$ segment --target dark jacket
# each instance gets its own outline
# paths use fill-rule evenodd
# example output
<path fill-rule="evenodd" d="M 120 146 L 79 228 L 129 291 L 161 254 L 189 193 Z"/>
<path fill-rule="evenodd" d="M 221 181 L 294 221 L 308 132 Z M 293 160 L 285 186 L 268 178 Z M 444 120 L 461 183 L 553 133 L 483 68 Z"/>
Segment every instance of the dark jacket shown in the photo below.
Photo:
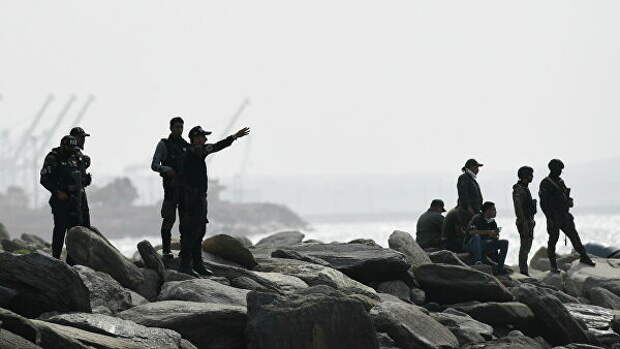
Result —
<path fill-rule="evenodd" d="M 523 184 L 519 180 L 513 187 L 513 202 L 518 223 L 519 222 L 524 222 L 533 220 L 534 216 L 536 213 L 536 206 L 528 186 Z"/>
<path fill-rule="evenodd" d="M 429 209 L 419 217 L 416 227 L 416 241 L 423 249 L 435 247 L 440 249 L 441 245 L 441 237 L 444 218 L 442 214 Z"/>
<path fill-rule="evenodd" d="M 553 179 L 550 177 L 546 177 L 541 181 L 539 193 L 541 208 L 547 218 L 561 218 L 568 215 L 570 207 L 572 207 L 572 199 L 570 196 L 570 191 L 566 186 L 564 182 L 561 178 Z"/>
<path fill-rule="evenodd" d="M 476 180 L 468 173 L 464 172 L 463 174 L 459 176 L 457 184 L 458 196 L 458 206 L 465 209 L 472 209 L 476 213 L 480 212 L 483 203 L 483 199 L 480 188 Z"/>
<path fill-rule="evenodd" d="M 166 139 L 161 139 L 157 146 L 156 150 L 154 154 L 151 166 L 152 170 L 160 173 L 160 175 L 166 179 L 164 173 L 172 168 L 177 173 L 179 173 L 183 164 L 184 156 L 189 147 L 189 143 L 181 137 L 177 138 L 170 136 Z"/>
<path fill-rule="evenodd" d="M 184 158 L 180 176 L 183 188 L 192 191 L 206 194 L 208 187 L 208 177 L 205 159 L 207 155 L 217 152 L 231 145 L 235 139 L 232 135 L 214 144 L 196 145 L 191 145 L 185 157 Z"/>
<path fill-rule="evenodd" d="M 69 154 L 63 151 L 61 147 L 53 149 L 45 158 L 43 166 L 40 172 L 40 183 L 53 195 L 59 192 L 64 192 L 70 195 L 81 192 L 85 185 L 83 179 L 83 171 L 82 167 L 83 161 L 80 155 L 75 153 Z"/>

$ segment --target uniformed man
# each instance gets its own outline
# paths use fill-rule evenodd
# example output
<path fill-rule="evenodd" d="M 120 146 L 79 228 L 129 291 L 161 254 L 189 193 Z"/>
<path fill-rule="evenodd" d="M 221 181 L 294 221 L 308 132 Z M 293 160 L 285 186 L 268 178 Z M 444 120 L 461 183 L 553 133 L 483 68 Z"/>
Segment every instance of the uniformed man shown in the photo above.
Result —
<path fill-rule="evenodd" d="M 76 138 L 79 147 L 78 156 L 80 163 L 80 167 L 82 170 L 82 180 L 85 187 L 89 186 L 92 181 L 92 175 L 86 170 L 90 167 L 91 161 L 90 157 L 83 153 L 86 139 L 90 134 L 86 133 L 84 129 L 80 127 L 75 127 L 70 130 L 70 135 Z M 83 218 L 82 226 L 91 227 L 91 223 L 90 214 L 87 196 L 85 190 L 82 194 L 82 200 L 81 204 L 82 212 L 82 220 Z"/>
<path fill-rule="evenodd" d="M 249 128 L 243 128 L 236 133 L 214 144 L 206 144 L 207 137 L 211 132 L 203 130 L 199 125 L 190 130 L 189 137 L 191 145 L 184 159 L 181 174 L 182 195 L 179 209 L 180 215 L 181 249 L 181 263 L 178 271 L 192 275 L 195 275 L 194 271 L 202 275 L 209 275 L 210 273 L 204 266 L 202 259 L 201 248 L 202 240 L 206 232 L 207 216 L 207 198 L 208 180 L 206 163 L 205 159 L 207 155 L 217 152 L 229 146 L 237 139 L 249 134 Z"/>
<path fill-rule="evenodd" d="M 175 117 L 170 120 L 170 134 L 168 138 L 161 139 L 156 148 L 151 165 L 152 170 L 159 173 L 163 180 L 164 197 L 161 210 L 162 223 L 161 227 L 162 247 L 162 251 L 164 258 L 172 259 L 171 248 L 171 230 L 175 222 L 180 198 L 179 177 L 180 170 L 184 155 L 189 147 L 189 143 L 182 137 L 184 123 L 183 119 L 179 117 Z"/>
<path fill-rule="evenodd" d="M 536 200 L 532 198 L 529 185 L 533 180 L 533 169 L 528 166 L 524 166 L 519 169 L 517 173 L 519 180 L 513 187 L 513 200 L 516 217 L 516 223 L 520 238 L 519 263 L 520 273 L 529 276 L 528 265 L 528 256 L 531 249 L 535 224 L 534 217 L 536 213 Z"/>
<path fill-rule="evenodd" d="M 539 194 L 541 207 L 547 219 L 547 230 L 549 235 L 548 246 L 548 254 L 552 272 L 558 272 L 558 268 L 556 258 L 556 244 L 559 238 L 560 231 L 561 229 L 571 241 L 574 248 L 581 256 L 580 262 L 587 265 L 594 266 L 595 264 L 587 254 L 576 229 L 573 216 L 569 211 L 574 206 L 573 198 L 570 197 L 570 188 L 567 188 L 560 176 L 564 167 L 563 162 L 557 159 L 552 159 L 548 165 L 550 172 L 549 176 L 545 178 L 541 181 Z"/>
<path fill-rule="evenodd" d="M 52 211 L 54 220 L 54 226 L 52 244 L 52 251 L 53 257 L 60 259 L 65 237 L 66 231 L 75 226 L 83 225 L 83 219 L 81 206 L 83 190 L 84 186 L 82 182 L 82 170 L 80 166 L 79 151 L 78 141 L 75 137 L 68 135 L 62 138 L 60 147 L 54 148 L 45 158 L 41 174 L 41 184 L 51 193 L 51 197 L 49 201 Z"/>

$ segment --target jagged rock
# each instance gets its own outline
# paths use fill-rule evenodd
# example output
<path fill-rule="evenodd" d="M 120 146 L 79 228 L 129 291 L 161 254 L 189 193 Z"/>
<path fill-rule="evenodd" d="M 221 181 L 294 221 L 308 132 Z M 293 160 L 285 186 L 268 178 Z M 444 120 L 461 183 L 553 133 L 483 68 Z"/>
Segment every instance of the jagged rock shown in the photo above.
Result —
<path fill-rule="evenodd" d="M 144 326 L 173 329 L 198 348 L 218 348 L 241 349 L 245 348 L 244 331 L 246 326 L 247 316 L 245 307 L 220 304 L 177 301 L 161 301 L 147 304 L 130 309 L 118 314 L 120 318 L 133 321 Z"/>
<path fill-rule="evenodd" d="M 159 275 L 157 271 L 150 269 L 142 268 L 138 270 L 143 276 L 143 282 L 136 287 L 135 291 L 150 301 L 154 301 L 157 297 L 159 293 L 163 280 Z"/>
<path fill-rule="evenodd" d="M 518 302 L 506 302 L 502 303 L 494 302 L 490 302 L 482 303 L 474 302 L 472 303 L 465 303 L 452 305 L 451 307 L 457 310 L 467 314 L 478 321 L 494 326 L 513 326 L 519 329 L 528 329 L 535 320 L 535 316 L 531 309 L 525 304 Z"/>
<path fill-rule="evenodd" d="M 348 242 L 350 244 L 363 244 L 371 246 L 382 247 L 373 240 L 371 239 L 358 238 L 360 239 L 355 239 Z"/>
<path fill-rule="evenodd" d="M 610 279 L 611 278 L 606 278 L 595 276 L 597 277 L 587 277 L 584 282 L 582 290 L 585 295 L 588 295 L 590 290 L 597 287 L 602 288 L 614 294 L 615 295 L 620 297 L 620 279 L 616 278 Z"/>
<path fill-rule="evenodd" d="M 477 321 L 468 315 L 457 311 L 453 309 L 447 309 L 443 312 L 430 314 L 431 317 L 450 330 L 456 337 L 460 345 L 471 343 L 479 343 L 491 339 L 493 335 L 493 327 L 478 321 Z"/>
<path fill-rule="evenodd" d="M 550 263 L 548 258 L 547 249 L 546 247 L 542 247 L 534 253 L 530 260 L 529 268 L 532 269 L 542 271 L 550 271 Z M 564 255 L 557 255 L 557 262 L 559 269 L 564 270 L 568 270 L 567 265 L 580 258 L 579 254 L 575 253 Z"/>
<path fill-rule="evenodd" d="M 228 235 L 222 234 L 221 234 L 210 237 L 202 242 L 202 247 L 203 251 L 216 255 L 224 259 L 232 261 L 246 268 L 250 269 L 254 268 L 257 264 L 251 252 L 240 242 L 236 239 Z"/>
<path fill-rule="evenodd" d="M 21 236 L 21 240 L 32 245 L 37 249 L 42 249 L 51 248 L 51 244 L 38 236 L 32 234 L 24 233 Z"/>
<path fill-rule="evenodd" d="M 258 247 L 285 247 L 297 245 L 302 242 L 305 235 L 298 231 L 283 231 L 268 236 L 260 240 L 255 246 Z"/>
<path fill-rule="evenodd" d="M 521 283 L 528 284 L 535 286 L 539 291 L 553 296 L 559 299 L 563 303 L 580 303 L 580 300 L 577 298 L 567 294 L 555 288 L 555 287 L 543 284 L 533 279 L 526 279 Z"/>
<path fill-rule="evenodd" d="M 611 329 L 610 328 L 614 315 L 612 310 L 592 305 L 576 303 L 563 304 L 573 317 L 579 320 L 587 326 L 590 337 L 594 338 L 594 343 L 600 344 L 609 347 L 613 344 L 620 342 L 620 336 Z"/>
<path fill-rule="evenodd" d="M 328 286 L 317 286 L 284 296 L 253 291 L 248 294 L 248 321 L 247 332 L 248 349 L 294 349 L 317 348 L 379 348 L 373 325 L 367 312 L 361 303 Z"/>
<path fill-rule="evenodd" d="M 407 232 L 395 230 L 389 237 L 388 242 L 390 248 L 399 252 L 406 256 L 406 258 L 412 269 L 414 270 L 421 265 L 433 262 L 431 260 L 424 250 L 420 247 L 412 236 Z"/>
<path fill-rule="evenodd" d="M 611 322 L 610 321 L 610 326 L 615 332 L 620 334 L 620 314 L 616 315 L 614 315 L 614 316 Z"/>
<path fill-rule="evenodd" d="M 278 289 L 284 292 L 292 292 L 303 289 L 307 288 L 309 286 L 304 281 L 296 277 L 280 273 L 270 272 L 264 272 L 252 271 L 251 273 L 263 279 L 268 280 L 277 286 Z"/>
<path fill-rule="evenodd" d="M 553 344 L 558 345 L 562 345 L 575 342 L 580 343 L 588 343 L 588 338 L 584 326 L 572 316 L 560 301 L 555 297 L 543 292 L 538 288 L 532 285 L 527 284 L 512 289 L 519 302 L 526 304 L 532 311 L 535 315 L 537 319 L 537 325 L 541 331 L 543 337 Z"/>
<path fill-rule="evenodd" d="M 389 335 L 385 333 L 380 332 L 378 333 L 377 334 L 377 338 L 380 349 L 400 349 L 396 347 L 396 343 L 394 341 Z"/>
<path fill-rule="evenodd" d="M 249 291 L 228 286 L 226 286 L 214 281 L 206 279 L 195 279 L 186 281 L 172 282 L 165 283 L 158 298 L 159 301 L 170 300 L 177 300 L 199 302 L 206 302 L 220 304 L 243 306 L 247 306 L 246 297 Z"/>
<path fill-rule="evenodd" d="M 515 330 L 511 332 L 505 337 L 483 343 L 474 343 L 463 346 L 462 349 L 546 349 L 547 347 L 539 342 L 535 339 L 524 336 L 521 332 Z"/>
<path fill-rule="evenodd" d="M 425 304 L 426 302 L 426 294 L 424 290 L 414 287 L 412 289 L 411 287 L 410 297 L 411 301 L 415 304 L 420 306 Z"/>
<path fill-rule="evenodd" d="M 467 266 L 467 264 L 462 261 L 454 252 L 446 250 L 442 250 L 434 252 L 428 254 L 430 260 L 434 263 L 449 264 L 454 265 Z"/>
<path fill-rule="evenodd" d="M 232 236 L 241 243 L 243 247 L 248 248 L 252 247 L 253 245 L 252 241 L 247 237 L 246 236 L 242 236 L 234 235 L 236 236 Z"/>
<path fill-rule="evenodd" d="M 303 261 L 324 266 L 331 266 L 329 263 L 322 259 L 303 254 L 299 252 L 293 250 L 283 249 L 279 249 L 271 253 L 271 257 L 275 258 L 290 259 Z"/>
<path fill-rule="evenodd" d="M 572 263 L 570 268 L 567 272 L 565 283 L 566 292 L 576 297 L 582 296 L 587 293 L 587 287 L 593 287 L 600 286 L 599 283 L 606 283 L 606 280 L 617 280 L 618 285 L 620 285 L 620 260 L 613 259 L 593 258 L 596 263 L 595 267 L 588 266 L 581 263 L 577 260 Z M 620 292 L 617 293 L 613 290 L 607 287 L 604 287 L 620 296 Z M 585 283 L 591 278 L 591 282 Z"/>
<path fill-rule="evenodd" d="M 129 290 L 127 289 L 131 296 L 131 304 L 130 308 L 133 307 L 149 303 L 149 301 L 141 295 L 136 292 L 132 290 Z"/>
<path fill-rule="evenodd" d="M 268 272 L 276 272 L 297 277 L 311 286 L 326 285 L 348 294 L 362 294 L 374 299 L 378 298 L 376 292 L 371 288 L 361 283 L 350 278 L 338 270 L 328 267 L 320 265 L 297 260 L 291 260 L 276 258 L 270 258 L 266 259 L 260 259 L 256 270 Z"/>
<path fill-rule="evenodd" d="M 66 244 L 68 253 L 72 258 L 76 264 L 80 264 L 85 265 L 95 270 L 107 273 L 125 287 L 137 291 L 145 281 L 143 274 L 130 260 L 125 257 L 105 239 L 95 232 L 89 229 L 77 226 L 68 231 L 66 239 Z"/>
<path fill-rule="evenodd" d="M 400 280 L 389 281 L 383 282 L 377 285 L 376 290 L 378 292 L 390 294 L 395 296 L 407 302 L 411 302 L 411 290 L 406 283 Z"/>
<path fill-rule="evenodd" d="M 409 265 L 404 255 L 393 250 L 374 246 L 370 246 L 362 244 L 353 244 L 332 243 L 323 245 L 313 244 L 300 245 L 287 248 L 303 255 L 319 258 L 326 261 L 334 268 L 342 272 L 355 280 L 365 283 L 370 283 L 376 281 L 385 281 L 401 279 L 408 269 Z"/>
<path fill-rule="evenodd" d="M 9 308 L 21 314 L 28 316 L 36 316 L 49 311 L 91 311 L 89 292 L 77 272 L 60 260 L 38 253 L 17 256 L 4 251 L 0 256 L 0 284 L 18 291 L 18 295 L 13 298 Z"/>
<path fill-rule="evenodd" d="M 6 227 L 3 223 L 0 222 L 0 241 L 3 240 L 8 240 L 10 239 L 10 235 Z"/>
<path fill-rule="evenodd" d="M 230 280 L 234 279 L 238 277 L 246 277 L 260 284 L 265 288 L 273 292 L 282 293 L 284 292 L 276 282 L 274 282 L 260 274 L 254 271 L 251 271 L 241 267 L 237 267 L 220 263 L 212 262 L 214 261 L 205 260 L 204 262 L 206 267 L 213 271 L 214 275 L 220 277 L 224 277 Z"/>
<path fill-rule="evenodd" d="M 269 290 L 261 285 L 261 284 L 249 278 L 241 276 L 242 277 L 238 277 L 231 280 L 231 286 L 235 287 L 236 288 L 248 290 L 253 290 L 257 291 L 268 292 Z"/>
<path fill-rule="evenodd" d="M 4 330 L 0 330 L 0 349 L 17 349 L 15 348 L 24 349 L 45 349 L 7 330 L 2 329 Z"/>
<path fill-rule="evenodd" d="M 90 292 L 90 303 L 92 309 L 102 306 L 108 309 L 112 313 L 116 313 L 128 309 L 132 306 L 132 297 L 129 291 L 121 286 L 117 281 L 107 274 L 102 272 L 98 272 L 88 267 L 81 265 L 77 265 L 73 267 L 78 273 L 84 284 Z"/>
<path fill-rule="evenodd" d="M 145 267 L 156 271 L 162 280 L 165 278 L 166 269 L 160 255 L 156 251 L 148 240 L 144 240 L 137 244 L 137 249 L 140 255 Z"/>
<path fill-rule="evenodd" d="M 457 348 L 459 344 L 457 339 L 449 330 L 416 306 L 399 301 L 395 302 L 386 300 L 381 303 L 372 309 L 370 313 L 374 324 L 378 331 L 385 332 L 395 341 L 398 347 L 404 349 L 431 348 L 435 349 L 444 348 Z"/>
<path fill-rule="evenodd" d="M 135 322 L 99 314 L 75 313 L 71 314 L 63 314 L 51 317 L 46 321 L 61 325 L 68 326 L 96 334 L 113 337 L 134 344 L 139 347 L 144 349 L 177 348 L 181 348 L 182 336 L 175 331 L 168 329 L 148 327 L 134 323 Z M 91 341 L 85 339 L 79 339 L 91 345 L 101 345 L 97 340 Z M 96 338 L 102 338 L 98 336 L 93 336 Z"/>
<path fill-rule="evenodd" d="M 426 293 L 428 300 L 437 302 L 443 304 L 451 304 L 476 300 L 479 301 L 501 301 L 499 302 L 511 301 L 514 299 L 509 290 L 504 286 L 494 277 L 468 267 L 444 264 L 425 264 L 419 266 L 415 271 L 416 280 L 420 283 L 421 287 Z"/>
<path fill-rule="evenodd" d="M 620 310 L 620 298 L 612 292 L 604 288 L 600 287 L 593 287 L 588 290 L 586 294 L 592 304 L 606 308 L 611 309 Z"/>

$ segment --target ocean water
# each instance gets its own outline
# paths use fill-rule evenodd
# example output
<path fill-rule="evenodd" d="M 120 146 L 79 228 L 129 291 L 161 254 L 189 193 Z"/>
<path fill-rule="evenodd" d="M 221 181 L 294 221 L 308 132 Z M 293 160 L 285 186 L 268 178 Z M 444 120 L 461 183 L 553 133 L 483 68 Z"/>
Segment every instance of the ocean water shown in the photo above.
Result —
<path fill-rule="evenodd" d="M 359 238 L 372 239 L 382 246 L 387 247 L 387 241 L 390 234 L 395 230 L 407 231 L 415 237 L 415 220 L 398 220 L 392 221 L 340 222 L 321 222 L 312 224 L 312 229 L 303 231 L 307 239 L 315 239 L 325 242 L 346 242 Z M 574 218 L 583 243 L 594 242 L 620 248 L 620 215 L 579 215 Z M 513 217 L 497 217 L 497 221 L 502 230 L 500 238 L 509 240 L 509 249 L 507 259 L 507 264 L 518 264 L 519 237 Z M 136 244 L 145 239 L 150 241 L 154 246 L 161 243 L 160 236 L 143 236 L 141 237 L 130 237 L 110 240 L 124 254 L 129 257 L 133 256 L 137 249 Z M 539 214 L 536 225 L 531 255 L 541 247 L 547 244 L 546 222 Z M 557 246 L 558 253 L 568 253 L 573 249 L 569 239 L 566 246 L 564 242 L 564 237 L 562 233 Z M 248 237 L 255 243 L 269 234 L 264 234 Z"/>

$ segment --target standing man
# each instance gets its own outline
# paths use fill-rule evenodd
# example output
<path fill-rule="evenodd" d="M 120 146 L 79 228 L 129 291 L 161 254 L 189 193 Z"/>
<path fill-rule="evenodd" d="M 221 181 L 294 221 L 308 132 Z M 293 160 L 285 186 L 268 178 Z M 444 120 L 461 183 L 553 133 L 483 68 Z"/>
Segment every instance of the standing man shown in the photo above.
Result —
<path fill-rule="evenodd" d="M 181 172 L 181 180 L 182 194 L 179 207 L 180 217 L 181 247 L 181 260 L 179 271 L 193 276 L 195 271 L 202 275 L 208 275 L 212 274 L 203 266 L 201 241 L 206 233 L 207 215 L 207 201 L 208 179 L 206 163 L 206 156 L 219 151 L 229 146 L 237 139 L 249 134 L 249 128 L 244 128 L 232 135 L 214 144 L 206 144 L 207 136 L 212 132 L 203 130 L 199 125 L 189 130 L 190 147 L 183 161 Z"/>
<path fill-rule="evenodd" d="M 504 263 L 507 255 L 508 247 L 508 240 L 499 239 L 499 234 L 500 230 L 497 225 L 495 219 L 497 212 L 494 202 L 485 202 L 482 206 L 482 213 L 476 214 L 472 219 L 465 240 L 465 247 L 472 255 L 475 264 L 481 264 L 484 255 L 485 256 L 489 253 L 498 254 L 498 263 L 495 273 L 500 274 L 507 274 L 508 272 L 504 267 Z"/>
<path fill-rule="evenodd" d="M 70 135 L 76 138 L 78 144 L 79 150 L 77 153 L 79 164 L 82 174 L 82 180 L 84 188 L 88 186 L 92 183 L 92 177 L 90 173 L 86 172 L 91 164 L 91 160 L 89 156 L 83 154 L 86 137 L 90 137 L 90 134 L 86 133 L 84 129 L 80 127 L 75 127 L 70 130 Z M 89 209 L 87 196 L 85 190 L 83 190 L 81 203 L 82 217 L 82 226 L 90 228 L 91 226 L 90 214 Z"/>
<path fill-rule="evenodd" d="M 416 242 L 424 249 L 432 248 L 441 249 L 442 245 L 442 240 L 441 236 L 444 217 L 442 213 L 446 212 L 443 200 L 436 199 L 432 201 L 429 209 L 418 218 L 416 229 Z"/>
<path fill-rule="evenodd" d="M 483 166 L 474 159 L 470 159 L 466 161 L 465 165 L 462 169 L 463 173 L 459 176 L 457 184 L 458 196 L 458 201 L 457 206 L 465 210 L 469 213 L 469 218 L 476 214 L 480 213 L 483 201 L 483 199 L 479 185 L 477 181 L 477 175 L 479 172 L 479 168 Z"/>
<path fill-rule="evenodd" d="M 558 268 L 556 258 L 556 244 L 559 238 L 560 229 L 571 241 L 574 248 L 581 256 L 580 262 L 587 265 L 594 266 L 595 264 L 587 254 L 576 229 L 573 215 L 569 212 L 574 204 L 573 200 L 570 196 L 570 188 L 567 188 L 563 180 L 560 178 L 564 165 L 559 159 L 552 159 L 548 165 L 550 172 L 549 176 L 541 181 L 539 194 L 541 203 L 541 207 L 547 219 L 547 230 L 549 235 L 548 246 L 548 254 L 552 272 L 558 272 Z"/>
<path fill-rule="evenodd" d="M 83 220 L 81 207 L 81 194 L 83 193 L 82 172 L 79 163 L 78 155 L 79 149 L 78 142 L 75 137 L 68 135 L 62 138 L 60 147 L 54 148 L 45 158 L 41 174 L 40 183 L 51 193 L 51 197 L 49 201 L 52 211 L 54 220 L 54 224 L 52 244 L 52 256 L 60 260 L 61 253 L 63 248 L 65 235 L 67 230 L 75 226 L 83 225 Z M 68 257 L 68 263 L 71 264 Z"/>
<path fill-rule="evenodd" d="M 516 223 L 520 238 L 519 263 L 520 273 L 529 276 L 528 265 L 528 256 L 531 249 L 535 224 L 534 216 L 536 213 L 536 200 L 532 199 L 532 196 L 528 186 L 533 180 L 533 168 L 528 166 L 524 166 L 518 169 L 518 175 L 519 181 L 514 185 L 512 194 L 516 217 Z"/>
<path fill-rule="evenodd" d="M 182 136 L 184 125 L 183 119 L 179 117 L 175 117 L 170 120 L 169 125 L 171 132 L 168 138 L 161 139 L 156 148 L 151 165 L 152 170 L 159 173 L 163 180 L 164 197 L 161 209 L 162 224 L 161 226 L 162 250 L 163 258 L 172 259 L 171 246 L 171 231 L 176 219 L 176 214 L 179 204 L 180 197 L 179 176 L 180 171 L 185 154 L 189 148 L 189 144 Z"/>

